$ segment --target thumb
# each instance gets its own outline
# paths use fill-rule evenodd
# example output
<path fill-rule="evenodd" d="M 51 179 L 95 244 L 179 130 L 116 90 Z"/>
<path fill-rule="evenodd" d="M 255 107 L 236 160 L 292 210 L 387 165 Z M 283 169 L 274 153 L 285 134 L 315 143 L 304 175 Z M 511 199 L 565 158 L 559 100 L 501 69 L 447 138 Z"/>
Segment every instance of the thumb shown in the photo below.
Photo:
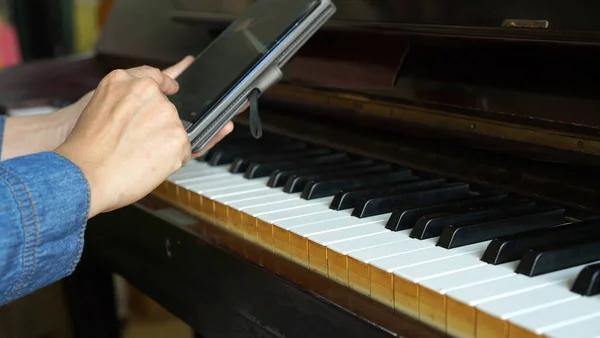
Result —
<path fill-rule="evenodd" d="M 173 79 L 175 79 L 184 71 L 188 68 L 195 59 L 193 56 L 187 56 L 184 58 L 176 64 L 163 70 L 163 73 Z"/>

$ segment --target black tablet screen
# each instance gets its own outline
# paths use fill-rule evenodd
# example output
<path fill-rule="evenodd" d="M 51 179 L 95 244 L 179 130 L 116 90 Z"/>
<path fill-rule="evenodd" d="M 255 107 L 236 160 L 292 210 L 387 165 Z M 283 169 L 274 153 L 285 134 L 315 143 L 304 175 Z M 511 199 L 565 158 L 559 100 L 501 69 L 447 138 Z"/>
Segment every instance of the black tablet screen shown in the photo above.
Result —
<path fill-rule="evenodd" d="M 226 95 L 276 44 L 278 40 L 285 36 L 299 19 L 308 14 L 320 2 L 316 0 L 259 0 L 252 5 L 206 48 L 177 80 L 181 86 L 179 92 L 170 98 L 177 108 L 181 119 L 194 123 L 204 116 L 209 109 Z"/>

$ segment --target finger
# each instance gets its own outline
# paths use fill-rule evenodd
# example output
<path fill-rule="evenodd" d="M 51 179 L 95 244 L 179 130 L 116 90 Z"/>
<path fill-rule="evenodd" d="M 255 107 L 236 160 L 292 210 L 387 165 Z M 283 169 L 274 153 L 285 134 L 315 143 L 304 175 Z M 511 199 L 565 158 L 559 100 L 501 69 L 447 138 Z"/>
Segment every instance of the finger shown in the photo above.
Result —
<path fill-rule="evenodd" d="M 247 101 L 246 104 L 239 110 L 237 114 L 240 114 L 247 110 L 250 105 L 249 101 L 248 103 Z"/>
<path fill-rule="evenodd" d="M 197 158 L 203 155 L 233 131 L 234 127 L 234 126 L 233 122 L 228 122 L 221 130 L 200 152 L 192 154 L 192 158 Z"/>
<path fill-rule="evenodd" d="M 158 69 L 153 67 L 144 66 L 134 68 L 127 70 L 131 75 L 137 78 L 147 77 L 151 78 L 157 82 L 161 91 L 166 95 L 171 95 L 175 93 L 179 90 L 179 84 L 173 79 L 168 76 Z"/>
<path fill-rule="evenodd" d="M 187 56 L 184 58 L 176 64 L 163 70 L 163 73 L 170 77 L 170 78 L 175 79 L 192 64 L 195 59 L 195 58 L 191 56 Z"/>
<path fill-rule="evenodd" d="M 192 159 L 191 148 L 188 141 L 188 145 L 189 146 L 185 147 L 182 160 L 182 164 L 185 165 Z"/>

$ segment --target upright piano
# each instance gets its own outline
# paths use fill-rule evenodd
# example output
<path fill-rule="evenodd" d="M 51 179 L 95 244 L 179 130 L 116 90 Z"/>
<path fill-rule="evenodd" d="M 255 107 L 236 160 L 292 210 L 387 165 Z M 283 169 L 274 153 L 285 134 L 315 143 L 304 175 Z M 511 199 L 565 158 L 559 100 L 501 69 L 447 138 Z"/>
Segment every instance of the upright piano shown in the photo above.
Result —
<path fill-rule="evenodd" d="M 86 246 L 80 267 L 65 283 L 77 337 L 118 336 L 109 275 L 116 272 L 192 327 L 199 337 L 544 337 L 588 338 L 600 336 L 600 182 L 598 175 L 600 144 L 600 48 L 600 23 L 597 2 L 538 1 L 335 0 L 338 12 L 284 69 L 284 79 L 261 97 L 259 110 L 265 132 L 261 139 L 251 138 L 244 113 L 237 118 L 235 131 L 201 159 L 190 162 L 139 203 L 90 220 L 86 233 Z M 201 51 L 251 0 L 121 0 L 116 2 L 93 55 L 32 63 L 0 73 L 0 101 L 5 105 L 73 99 L 90 90 L 109 70 L 145 64 L 162 67 Z"/>

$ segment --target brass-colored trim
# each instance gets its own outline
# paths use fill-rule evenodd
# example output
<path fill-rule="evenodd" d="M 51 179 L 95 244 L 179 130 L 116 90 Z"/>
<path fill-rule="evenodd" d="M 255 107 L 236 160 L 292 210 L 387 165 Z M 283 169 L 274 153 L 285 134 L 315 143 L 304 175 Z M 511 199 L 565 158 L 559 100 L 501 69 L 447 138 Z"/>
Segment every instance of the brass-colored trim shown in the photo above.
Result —
<path fill-rule="evenodd" d="M 281 84 L 273 87 L 267 94 L 275 98 L 321 106 L 325 108 L 350 110 L 360 114 L 386 117 L 402 122 L 432 126 L 450 131 L 474 134 L 482 136 L 514 141 L 593 155 L 600 154 L 600 138 L 556 131 L 548 128 L 534 127 L 470 116 L 468 117 L 443 111 L 387 102 L 358 95 L 346 93 L 325 93 L 314 89 L 304 88 Z"/>
<path fill-rule="evenodd" d="M 545 29 L 549 27 L 549 20 L 542 20 L 520 19 L 506 19 L 502 21 L 501 27 L 508 28 L 517 28 L 540 29 Z"/>

